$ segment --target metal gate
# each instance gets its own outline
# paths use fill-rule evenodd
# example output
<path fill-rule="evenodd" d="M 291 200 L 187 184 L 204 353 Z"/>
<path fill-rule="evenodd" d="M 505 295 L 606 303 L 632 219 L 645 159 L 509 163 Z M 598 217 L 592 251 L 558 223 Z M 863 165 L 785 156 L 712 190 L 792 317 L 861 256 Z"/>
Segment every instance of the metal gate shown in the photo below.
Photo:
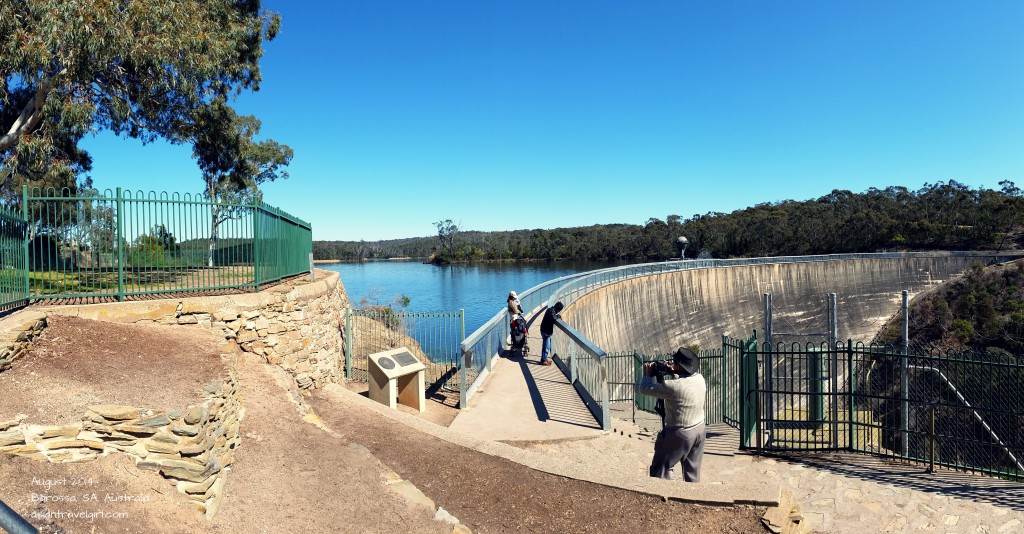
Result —
<path fill-rule="evenodd" d="M 18 308 L 27 304 L 29 297 L 29 276 L 26 253 L 28 246 L 27 235 L 28 225 L 22 215 L 0 208 L 0 313 L 5 312 Z"/>
<path fill-rule="evenodd" d="M 846 381 L 849 376 L 847 359 L 841 347 L 830 347 L 828 343 L 816 344 L 772 345 L 765 343 L 758 346 L 758 351 L 744 353 L 743 381 L 748 402 L 746 407 L 745 446 L 768 450 L 822 450 L 849 448 L 849 396 Z"/>

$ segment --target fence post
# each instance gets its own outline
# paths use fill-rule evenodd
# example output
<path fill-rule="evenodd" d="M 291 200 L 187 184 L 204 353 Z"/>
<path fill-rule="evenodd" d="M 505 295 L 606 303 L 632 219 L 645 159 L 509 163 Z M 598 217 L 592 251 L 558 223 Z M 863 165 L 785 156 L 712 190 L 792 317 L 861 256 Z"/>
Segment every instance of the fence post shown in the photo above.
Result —
<path fill-rule="evenodd" d="M 116 187 L 116 196 L 115 213 L 117 225 L 116 231 L 117 249 L 118 253 L 117 258 L 117 301 L 124 301 L 125 297 L 124 284 L 124 249 L 123 245 L 124 233 L 124 226 L 123 221 L 124 217 L 123 202 L 123 191 L 121 187 Z"/>
<path fill-rule="evenodd" d="M 600 365 L 601 381 L 603 384 L 603 398 L 601 402 L 602 408 L 602 422 L 601 420 L 602 429 L 606 431 L 611 430 L 611 418 L 610 401 L 611 395 L 610 386 L 608 378 L 607 365 L 607 358 L 605 357 L 600 359 Z"/>
<path fill-rule="evenodd" d="M 468 409 L 468 390 L 469 386 L 468 381 L 468 375 L 466 361 L 470 357 L 460 343 L 460 349 L 459 368 L 458 372 L 459 376 L 459 409 Z"/>
<path fill-rule="evenodd" d="M 775 417 L 774 396 L 773 392 L 775 388 L 774 380 L 773 357 L 775 353 L 773 315 L 773 295 L 766 292 L 763 296 L 764 302 L 764 322 L 765 342 L 763 347 L 767 347 L 768 351 L 764 353 L 764 396 L 758 393 L 757 398 L 758 413 L 762 413 L 762 401 L 765 415 L 763 425 L 768 432 L 772 434 L 774 427 L 772 421 Z M 758 419 L 758 448 L 762 448 L 762 418 L 759 414 Z"/>
<path fill-rule="evenodd" d="M 24 259 L 23 263 L 24 271 L 24 284 L 25 288 L 24 293 L 26 304 L 30 301 L 31 292 L 30 287 L 30 235 L 29 210 L 28 206 L 29 198 L 29 189 L 26 183 L 22 188 L 22 216 L 25 226 L 23 232 L 23 253 Z"/>
<path fill-rule="evenodd" d="M 935 402 L 930 407 L 930 420 L 929 443 L 929 462 L 928 473 L 934 473 L 935 453 L 936 418 L 935 413 Z"/>
<path fill-rule="evenodd" d="M 831 437 L 832 447 L 839 448 L 839 370 L 840 366 L 839 361 L 840 355 L 838 351 L 838 329 L 837 306 L 837 294 L 833 292 L 828 294 L 829 349 L 830 399 Z"/>
<path fill-rule="evenodd" d="M 578 377 L 577 363 L 577 359 L 571 352 L 569 356 L 570 376 L 570 383 L 574 385 Z"/>
<path fill-rule="evenodd" d="M 468 407 L 468 401 L 467 397 L 468 389 L 466 365 L 466 356 L 463 351 L 462 344 L 465 339 L 465 314 L 464 309 L 459 309 L 460 327 L 459 342 L 458 351 L 459 349 L 458 361 L 459 400 L 459 408 L 463 409 Z"/>
<path fill-rule="evenodd" d="M 259 222 L 259 200 L 254 200 L 252 208 L 252 226 L 253 242 L 252 249 L 253 271 L 254 289 L 258 291 L 260 286 L 260 275 L 259 271 L 260 259 L 260 249 Z"/>
<path fill-rule="evenodd" d="M 350 380 L 352 377 L 352 360 L 353 362 L 352 348 L 353 344 L 352 339 L 353 335 L 352 320 L 352 308 L 345 308 L 345 338 L 344 342 L 345 374 L 345 378 Z"/>
<path fill-rule="evenodd" d="M 720 378 L 721 390 L 721 410 L 722 422 L 724 422 L 728 412 L 728 395 L 727 393 L 729 385 L 728 378 L 728 366 L 727 362 L 728 356 L 726 340 L 726 336 L 722 334 L 721 365 L 721 374 Z"/>
<path fill-rule="evenodd" d="M 460 320 L 459 326 L 460 330 L 459 331 L 459 338 L 460 346 L 465 337 L 465 313 L 464 308 L 459 310 L 459 322 Z"/>
<path fill-rule="evenodd" d="M 856 450 L 855 435 L 855 408 L 854 404 L 855 388 L 854 365 L 853 354 L 852 339 L 848 339 L 846 349 L 848 388 L 848 448 L 851 450 Z"/>
<path fill-rule="evenodd" d="M 900 428 L 902 435 L 902 454 L 905 458 L 909 456 L 909 347 L 909 299 L 907 290 L 903 290 L 901 296 L 902 327 L 901 366 L 901 403 Z"/>

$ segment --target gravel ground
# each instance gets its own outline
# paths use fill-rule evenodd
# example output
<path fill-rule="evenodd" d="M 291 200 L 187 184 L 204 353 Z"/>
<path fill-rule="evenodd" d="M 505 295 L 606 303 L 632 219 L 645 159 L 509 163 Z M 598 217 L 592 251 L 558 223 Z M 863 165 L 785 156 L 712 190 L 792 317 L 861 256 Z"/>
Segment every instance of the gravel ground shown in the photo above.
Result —
<path fill-rule="evenodd" d="M 743 507 L 727 508 L 708 507 L 671 502 L 620 489 L 565 478 L 540 472 L 512 462 L 466 449 L 397 424 L 368 410 L 353 407 L 342 410 L 325 397 L 317 395 L 311 399 L 311 404 L 330 429 L 347 439 L 365 446 L 377 457 L 476 532 L 663 532 L 752 533 L 765 532 L 759 521 L 761 510 Z"/>
<path fill-rule="evenodd" d="M 0 456 L 0 497 L 45 534 L 170 532 L 191 533 L 209 532 L 209 527 L 201 514 L 165 480 L 155 472 L 139 470 L 126 455 L 113 455 L 95 461 L 70 464 L 53 464 L 24 458 Z"/>
<path fill-rule="evenodd" d="M 23 358 L 16 361 L 10 370 L 0 373 L 0 388 L 4 398 L 0 406 L 0 420 L 10 419 L 19 413 L 28 415 L 30 423 L 45 424 L 76 422 L 85 414 L 87 406 L 93 404 L 122 404 L 162 410 L 181 409 L 201 399 L 202 387 L 208 382 L 227 374 L 219 355 L 224 342 L 205 329 L 178 326 L 130 325 L 68 317 L 53 316 L 48 319 L 48 326 Z"/>

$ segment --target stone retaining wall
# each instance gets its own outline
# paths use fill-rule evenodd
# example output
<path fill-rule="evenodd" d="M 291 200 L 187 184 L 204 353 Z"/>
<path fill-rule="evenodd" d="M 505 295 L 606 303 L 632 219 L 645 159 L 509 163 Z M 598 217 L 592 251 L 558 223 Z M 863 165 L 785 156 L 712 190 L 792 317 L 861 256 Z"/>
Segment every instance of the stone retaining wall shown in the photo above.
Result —
<path fill-rule="evenodd" d="M 343 311 L 349 303 L 338 273 L 317 269 L 315 281 L 300 277 L 254 293 L 84 305 L 31 307 L 0 319 L 0 373 L 7 369 L 28 350 L 30 343 L 46 328 L 48 315 L 61 315 L 113 322 L 197 325 L 213 329 L 242 349 L 290 372 L 299 388 L 319 387 L 339 381 L 343 374 Z M 54 463 L 87 461 L 116 452 L 131 455 L 139 468 L 157 470 L 211 519 L 216 514 L 222 498 L 226 472 L 233 461 L 233 451 L 240 445 L 239 424 L 245 412 L 238 397 L 238 386 L 234 366 L 230 365 L 227 378 L 206 384 L 203 402 L 188 406 L 183 412 L 155 410 L 131 406 L 92 405 L 79 423 L 63 425 L 35 425 L 23 418 L 0 422 L 0 455 L 8 454 Z M 227 360 L 236 356 L 225 354 Z"/>
<path fill-rule="evenodd" d="M 17 312 L 0 321 L 0 371 L 5 370 L 5 354 L 20 355 L 24 350 L 24 343 L 16 340 L 24 337 L 30 341 L 45 325 L 45 318 L 50 315 L 74 316 L 112 322 L 198 325 L 213 329 L 229 340 L 236 341 L 243 351 L 259 356 L 266 362 L 282 367 L 294 377 L 298 386 L 303 389 L 319 387 L 342 380 L 344 370 L 343 313 L 349 303 L 338 272 L 316 270 L 316 281 L 301 277 L 253 293 L 199 297 L 173 298 L 115 303 L 34 307 Z"/>
<path fill-rule="evenodd" d="M 204 401 L 188 406 L 183 412 L 154 410 L 122 405 L 92 405 L 79 423 L 64 425 L 36 425 L 27 423 L 24 417 L 0 423 L 0 452 L 55 463 L 87 461 L 118 452 L 132 456 L 139 468 L 155 470 L 174 483 L 178 491 L 185 495 L 210 519 L 215 515 L 221 503 L 226 474 L 233 461 L 233 451 L 240 444 L 239 427 L 244 411 L 238 397 L 238 386 L 235 371 L 231 368 L 226 379 L 208 383 L 204 389 Z"/>

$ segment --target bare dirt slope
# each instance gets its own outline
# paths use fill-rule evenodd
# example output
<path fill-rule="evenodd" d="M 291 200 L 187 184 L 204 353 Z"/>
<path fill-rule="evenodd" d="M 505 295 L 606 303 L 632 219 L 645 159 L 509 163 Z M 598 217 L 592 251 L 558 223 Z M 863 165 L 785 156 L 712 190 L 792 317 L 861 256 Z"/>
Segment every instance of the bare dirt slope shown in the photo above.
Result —
<path fill-rule="evenodd" d="M 536 471 L 522 465 L 457 446 L 398 424 L 371 411 L 349 404 L 342 410 L 325 395 L 316 394 L 310 402 L 330 429 L 347 439 L 363 445 L 401 476 L 411 481 L 426 494 L 476 532 L 678 532 L 755 533 L 764 531 L 759 522 L 760 512 L 753 508 L 716 508 L 670 502 L 628 491 L 565 478 Z"/>
<path fill-rule="evenodd" d="M 245 415 L 241 423 L 242 440 L 226 478 L 225 496 L 218 514 L 211 523 L 156 472 L 139 470 L 127 456 L 116 454 L 94 461 L 60 465 L 0 454 L 0 497 L 44 532 L 87 533 L 270 533 L 401 532 L 450 533 L 452 526 L 433 520 L 434 509 L 416 503 L 384 482 L 391 472 L 363 447 L 355 445 L 303 420 L 287 388 L 295 382 L 282 371 L 237 355 L 229 363 L 221 358 L 222 341 L 206 331 L 184 327 L 138 326 L 56 317 L 25 358 L 0 375 L 0 421 L 17 413 L 29 414 L 32 423 L 77 420 L 91 403 L 115 403 L 166 409 L 181 408 L 199 399 L 203 384 L 222 376 L 230 363 L 237 367 Z"/>
<path fill-rule="evenodd" d="M 217 532 L 275 533 L 280 532 L 326 533 L 337 532 L 439 532 L 451 533 L 451 528 L 433 520 L 431 513 L 422 508 L 412 507 L 386 487 L 379 462 L 363 449 L 349 446 L 347 442 L 301 420 L 286 391 L 274 381 L 270 370 L 263 365 L 247 361 L 239 366 L 239 376 L 247 414 L 241 424 L 242 442 L 227 480 L 224 504 L 214 523 Z"/>
<path fill-rule="evenodd" d="M 227 373 L 220 357 L 224 341 L 205 329 L 174 326 L 130 325 L 51 315 L 46 328 L 24 357 L 16 361 L 12 368 L 0 374 L 0 386 L 4 399 L 0 406 L 0 421 L 21 413 L 29 416 L 29 422 L 44 424 L 73 422 L 79 420 L 90 404 L 122 404 L 162 410 L 182 409 L 200 399 L 203 385 Z"/>

